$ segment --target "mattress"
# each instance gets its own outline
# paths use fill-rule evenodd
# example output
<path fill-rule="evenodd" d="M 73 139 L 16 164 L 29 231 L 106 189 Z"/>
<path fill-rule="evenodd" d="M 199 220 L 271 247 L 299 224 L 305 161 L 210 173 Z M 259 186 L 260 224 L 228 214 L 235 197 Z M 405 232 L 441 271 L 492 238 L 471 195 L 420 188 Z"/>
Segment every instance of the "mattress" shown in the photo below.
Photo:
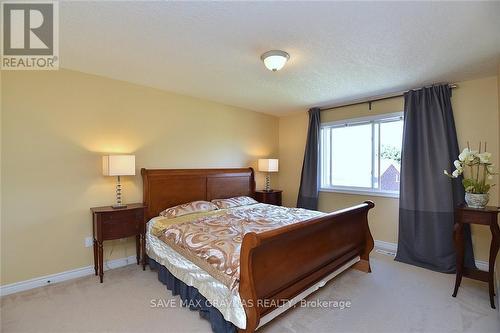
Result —
<path fill-rule="evenodd" d="M 246 315 L 238 292 L 230 289 L 205 271 L 178 253 L 151 233 L 151 228 L 159 217 L 151 219 L 147 224 L 146 235 L 146 252 L 148 256 L 167 268 L 174 276 L 186 284 L 197 288 L 202 295 L 223 315 L 225 320 L 232 322 L 237 327 L 242 329 L 246 328 Z"/>

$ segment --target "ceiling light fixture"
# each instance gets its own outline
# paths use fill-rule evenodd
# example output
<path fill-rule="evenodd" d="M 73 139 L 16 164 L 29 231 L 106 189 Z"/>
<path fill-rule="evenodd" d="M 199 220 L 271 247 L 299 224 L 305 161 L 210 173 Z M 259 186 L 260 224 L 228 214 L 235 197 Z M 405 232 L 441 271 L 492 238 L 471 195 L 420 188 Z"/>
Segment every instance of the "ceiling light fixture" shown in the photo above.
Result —
<path fill-rule="evenodd" d="M 264 63 L 265 67 L 274 72 L 279 70 L 283 68 L 287 61 L 289 60 L 290 56 L 287 52 L 279 50 L 270 50 L 272 51 L 268 51 L 261 55 L 261 59 Z"/>

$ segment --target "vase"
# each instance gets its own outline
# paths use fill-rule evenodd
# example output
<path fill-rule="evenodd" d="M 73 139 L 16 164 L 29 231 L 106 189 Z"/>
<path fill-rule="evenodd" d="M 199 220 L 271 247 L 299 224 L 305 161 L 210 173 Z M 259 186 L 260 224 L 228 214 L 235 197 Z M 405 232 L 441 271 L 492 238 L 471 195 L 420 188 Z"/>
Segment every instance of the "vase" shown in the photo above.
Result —
<path fill-rule="evenodd" d="M 465 200 L 466 202 L 468 207 L 475 208 L 485 208 L 489 200 L 489 195 L 488 193 L 480 194 L 469 193 L 465 193 Z"/>

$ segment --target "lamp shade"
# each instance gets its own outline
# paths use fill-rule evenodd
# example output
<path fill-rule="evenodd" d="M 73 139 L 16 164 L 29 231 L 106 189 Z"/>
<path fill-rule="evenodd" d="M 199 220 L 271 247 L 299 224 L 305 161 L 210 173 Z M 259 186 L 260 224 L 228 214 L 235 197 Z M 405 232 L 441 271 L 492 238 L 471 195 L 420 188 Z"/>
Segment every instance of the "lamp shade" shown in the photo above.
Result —
<path fill-rule="evenodd" d="M 122 176 L 135 175 L 135 155 L 107 155 L 103 157 L 103 175 L 108 176 Z"/>
<path fill-rule="evenodd" d="M 278 172 L 278 159 L 259 159 L 258 162 L 258 167 L 259 171 L 264 172 Z"/>

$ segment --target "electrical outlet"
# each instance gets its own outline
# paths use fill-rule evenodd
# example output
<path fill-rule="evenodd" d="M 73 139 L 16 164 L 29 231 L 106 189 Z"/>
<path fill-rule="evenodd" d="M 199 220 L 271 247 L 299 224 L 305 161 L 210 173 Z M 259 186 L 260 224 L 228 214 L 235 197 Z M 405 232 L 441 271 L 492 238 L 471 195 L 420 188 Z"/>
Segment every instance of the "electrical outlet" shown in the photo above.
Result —
<path fill-rule="evenodd" d="M 84 241 L 85 247 L 92 247 L 93 245 L 93 238 L 91 237 L 85 237 Z"/>

